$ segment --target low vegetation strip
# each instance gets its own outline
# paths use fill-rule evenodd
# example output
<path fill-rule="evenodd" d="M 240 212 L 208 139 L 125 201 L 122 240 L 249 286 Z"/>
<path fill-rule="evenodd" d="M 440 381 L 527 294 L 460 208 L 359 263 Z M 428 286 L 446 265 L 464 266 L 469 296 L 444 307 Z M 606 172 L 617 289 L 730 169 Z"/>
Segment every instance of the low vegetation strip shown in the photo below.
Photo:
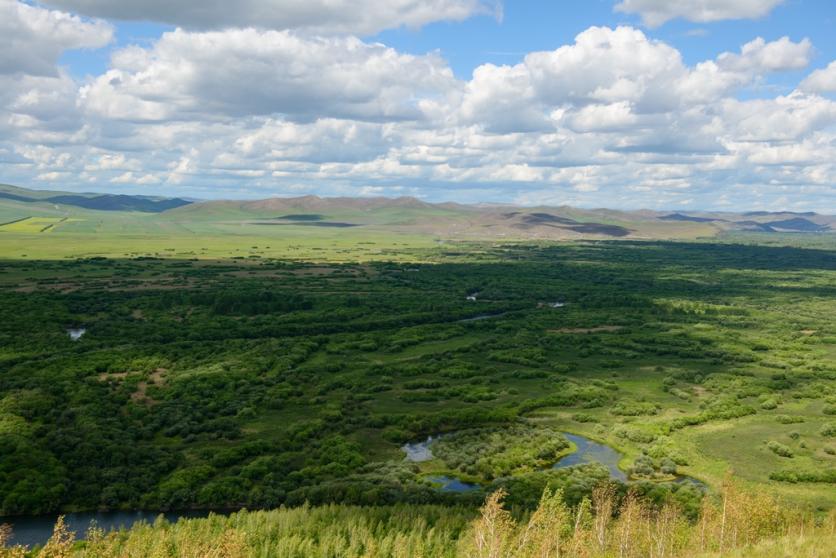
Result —
<path fill-rule="evenodd" d="M 96 558 L 175 556 L 242 558 L 262 555 L 277 558 L 305 558 L 313 556 L 338 556 L 342 558 L 532 558 L 554 557 L 577 558 L 643 557 L 752 556 L 783 558 L 791 547 L 795 558 L 830 556 L 836 542 L 836 514 L 818 518 L 789 508 L 765 495 L 742 490 L 728 477 L 716 499 L 706 500 L 696 516 L 690 517 L 672 503 L 644 498 L 609 483 L 598 484 L 589 497 L 570 507 L 561 490 L 545 489 L 534 512 L 522 514 L 503 508 L 504 490 L 490 494 L 478 514 L 467 508 L 428 506 L 357 507 L 336 505 L 235 513 L 229 516 L 214 515 L 204 519 L 185 519 L 173 524 L 161 519 L 152 524 L 140 524 L 127 531 L 105 533 L 92 526 L 84 541 L 78 541 L 59 518 L 52 537 L 41 550 L 30 554 L 37 557 Z M 23 558 L 28 551 L 20 547 L 2 548 L 9 530 L 0 530 L 0 558 Z"/>
<path fill-rule="evenodd" d="M 3 222 L 5 223 L 0 223 L 0 228 L 20 222 L 24 221 L 31 218 L 31 216 L 25 216 L 11 221 Z"/>

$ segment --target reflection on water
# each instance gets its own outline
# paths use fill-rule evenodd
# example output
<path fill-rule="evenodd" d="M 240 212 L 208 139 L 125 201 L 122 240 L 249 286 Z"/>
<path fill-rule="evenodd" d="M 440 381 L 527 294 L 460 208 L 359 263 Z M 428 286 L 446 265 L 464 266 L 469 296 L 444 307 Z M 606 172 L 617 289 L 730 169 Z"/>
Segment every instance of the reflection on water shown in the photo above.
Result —
<path fill-rule="evenodd" d="M 557 468 L 563 468 L 592 463 L 599 463 L 607 467 L 612 478 L 623 482 L 627 482 L 627 476 L 617 465 L 622 456 L 611 447 L 598 443 L 579 435 L 565 433 L 566 438 L 573 442 L 577 447 L 577 451 L 562 458 L 552 467 Z"/>
<path fill-rule="evenodd" d="M 78 341 L 86 332 L 86 328 L 67 328 L 67 333 L 72 341 Z"/>
<path fill-rule="evenodd" d="M 401 448 L 406 454 L 405 460 L 412 462 L 424 462 L 433 459 L 433 455 L 430 446 L 433 441 L 440 438 L 440 436 L 429 436 L 425 441 L 421 442 L 410 443 L 404 444 Z"/>
<path fill-rule="evenodd" d="M 479 485 L 466 483 L 455 477 L 441 476 L 426 477 L 432 483 L 440 485 L 439 490 L 443 492 L 467 492 L 479 490 Z"/>

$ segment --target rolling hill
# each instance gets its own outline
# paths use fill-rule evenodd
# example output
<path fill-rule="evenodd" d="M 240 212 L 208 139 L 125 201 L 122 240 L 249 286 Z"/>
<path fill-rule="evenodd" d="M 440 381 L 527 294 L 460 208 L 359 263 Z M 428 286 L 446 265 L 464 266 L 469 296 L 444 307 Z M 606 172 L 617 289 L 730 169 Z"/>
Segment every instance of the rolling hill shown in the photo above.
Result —
<path fill-rule="evenodd" d="M 63 192 L 43 191 L 30 190 L 13 186 L 0 184 L 0 199 L 26 203 L 41 204 L 45 203 L 105 211 L 133 211 L 157 213 L 192 203 L 181 198 L 167 198 L 132 195 L 102 194 L 85 193 L 79 194 Z"/>
<path fill-rule="evenodd" d="M 601 240 L 695 240 L 734 234 L 756 234 L 760 238 L 802 235 L 836 239 L 836 217 L 809 213 L 777 212 L 751 212 L 747 213 L 590 209 L 556 206 L 525 207 L 495 204 L 430 203 L 413 198 L 324 198 L 316 196 L 254 200 L 227 200 L 195 201 L 173 198 L 32 190 L 0 184 L 0 254 L 6 257 L 37 256 L 50 257 L 168 255 L 209 257 L 247 252 L 249 246 L 269 245 L 275 250 L 319 244 L 327 240 L 337 254 L 343 247 L 366 244 L 379 246 L 378 253 L 385 253 L 387 246 L 433 246 L 440 241 L 526 241 Z"/>

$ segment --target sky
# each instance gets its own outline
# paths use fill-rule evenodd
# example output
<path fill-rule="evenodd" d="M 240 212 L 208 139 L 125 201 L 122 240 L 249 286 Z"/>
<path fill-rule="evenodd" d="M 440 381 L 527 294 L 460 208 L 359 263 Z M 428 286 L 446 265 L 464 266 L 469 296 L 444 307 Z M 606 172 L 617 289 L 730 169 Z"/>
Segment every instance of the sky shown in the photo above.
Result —
<path fill-rule="evenodd" d="M 630 209 L 792 210 L 836 213 L 836 5 L 832 0 L 411 0 L 87 0 L 0 0 L 0 182 L 41 189 L 234 199 L 316 194 L 323 196 L 412 196 L 429 201 L 488 202 Z"/>

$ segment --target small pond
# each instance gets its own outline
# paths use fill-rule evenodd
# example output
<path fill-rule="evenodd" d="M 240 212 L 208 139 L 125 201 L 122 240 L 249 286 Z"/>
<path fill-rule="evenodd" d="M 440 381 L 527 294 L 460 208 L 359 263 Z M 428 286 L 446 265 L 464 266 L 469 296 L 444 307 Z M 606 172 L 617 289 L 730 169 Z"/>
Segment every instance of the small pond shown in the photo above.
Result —
<path fill-rule="evenodd" d="M 86 332 L 86 328 L 68 328 L 66 331 L 72 341 L 78 341 Z"/>
<path fill-rule="evenodd" d="M 434 440 L 439 439 L 441 436 L 429 436 L 425 441 L 405 444 L 400 449 L 405 452 L 406 455 L 405 460 L 412 462 L 424 462 L 433 459 L 433 455 L 430 446 Z"/>

